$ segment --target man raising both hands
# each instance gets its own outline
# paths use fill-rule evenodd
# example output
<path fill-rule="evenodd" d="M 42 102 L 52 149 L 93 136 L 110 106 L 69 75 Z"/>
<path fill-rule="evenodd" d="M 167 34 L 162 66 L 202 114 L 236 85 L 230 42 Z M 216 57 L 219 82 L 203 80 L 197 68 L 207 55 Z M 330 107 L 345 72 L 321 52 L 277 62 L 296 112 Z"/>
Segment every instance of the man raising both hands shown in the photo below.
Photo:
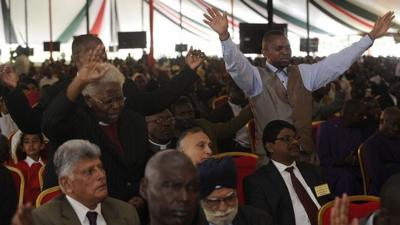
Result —
<path fill-rule="evenodd" d="M 226 69 L 236 83 L 250 98 L 251 104 L 256 126 L 256 152 L 259 156 L 259 165 L 264 164 L 268 162 L 261 140 L 264 126 L 271 121 L 279 119 L 294 124 L 301 138 L 302 152 L 305 160 L 312 161 L 314 157 L 314 145 L 312 139 L 312 97 L 311 92 L 338 78 L 345 71 L 372 45 L 374 40 L 382 36 L 387 32 L 394 17 L 394 12 L 389 12 L 379 18 L 371 31 L 357 42 L 335 54 L 330 55 L 320 62 L 313 64 L 290 65 L 291 49 L 290 44 L 286 36 L 281 31 L 270 31 L 264 34 L 262 42 L 262 53 L 266 60 L 266 65 L 262 67 L 253 66 L 239 50 L 231 39 L 228 30 L 227 12 L 222 14 L 215 8 L 207 8 L 208 14 L 204 14 L 204 22 L 210 26 L 219 36 L 221 42 Z"/>

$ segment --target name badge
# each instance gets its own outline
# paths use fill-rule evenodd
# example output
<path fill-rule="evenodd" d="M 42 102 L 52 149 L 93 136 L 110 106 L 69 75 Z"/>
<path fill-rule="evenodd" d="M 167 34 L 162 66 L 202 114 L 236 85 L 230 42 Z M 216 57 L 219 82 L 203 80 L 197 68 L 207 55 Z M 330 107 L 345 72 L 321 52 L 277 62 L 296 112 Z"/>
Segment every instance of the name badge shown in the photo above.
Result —
<path fill-rule="evenodd" d="M 330 190 L 328 184 L 321 184 L 323 185 L 315 186 L 315 188 L 316 196 L 319 197 L 324 196 L 330 194 Z"/>

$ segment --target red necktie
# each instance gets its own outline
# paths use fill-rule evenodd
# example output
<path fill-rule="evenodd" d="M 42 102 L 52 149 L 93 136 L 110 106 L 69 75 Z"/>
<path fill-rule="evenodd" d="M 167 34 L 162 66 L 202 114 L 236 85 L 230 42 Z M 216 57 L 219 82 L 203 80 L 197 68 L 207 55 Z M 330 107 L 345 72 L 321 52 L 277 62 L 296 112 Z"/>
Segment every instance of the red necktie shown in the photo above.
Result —
<path fill-rule="evenodd" d="M 285 170 L 290 173 L 291 180 L 295 191 L 307 214 L 310 221 L 311 225 L 317 225 L 318 215 L 318 209 L 317 207 L 309 195 L 304 187 L 295 175 L 293 171 L 294 167 L 289 167 L 285 169 Z"/>

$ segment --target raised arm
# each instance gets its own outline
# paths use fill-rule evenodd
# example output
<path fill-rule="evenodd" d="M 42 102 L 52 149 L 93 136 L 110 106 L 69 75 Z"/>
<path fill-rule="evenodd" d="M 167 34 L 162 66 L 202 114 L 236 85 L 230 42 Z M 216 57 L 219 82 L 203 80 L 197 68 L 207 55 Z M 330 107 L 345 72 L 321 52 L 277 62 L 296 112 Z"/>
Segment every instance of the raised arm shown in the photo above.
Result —
<path fill-rule="evenodd" d="M 347 70 L 348 70 L 353 63 L 357 61 L 362 54 L 372 45 L 374 40 L 382 36 L 386 33 L 390 26 L 394 17 L 394 12 L 388 12 L 377 20 L 373 28 L 369 34 L 365 36 L 359 41 L 346 48 L 343 49 L 337 53 L 330 55 L 321 61 L 315 64 L 300 64 L 299 69 L 305 86 L 308 90 L 312 91 L 316 90 L 330 82 L 336 79 Z"/>
<path fill-rule="evenodd" d="M 223 53 L 223 57 L 225 62 L 226 70 L 234 80 L 239 87 L 244 91 L 247 96 L 252 97 L 258 95 L 262 90 L 262 86 L 260 74 L 257 68 L 251 64 L 236 46 L 230 38 L 228 30 L 228 23 L 227 14 L 225 11 L 222 15 L 216 8 L 207 8 L 208 14 L 204 14 L 205 19 L 203 21 L 208 25 L 218 34 L 221 41 Z"/>
<path fill-rule="evenodd" d="M 144 115 L 151 115 L 163 111 L 173 103 L 176 99 L 185 94 L 188 90 L 198 78 L 198 76 L 195 70 L 205 59 L 205 54 L 199 50 L 194 50 L 191 48 L 188 52 L 185 58 L 185 66 L 180 73 L 164 85 L 156 90 L 149 92 L 140 92 L 131 80 L 126 80 L 123 89 L 125 96 L 127 97 L 126 108 L 136 111 Z"/>

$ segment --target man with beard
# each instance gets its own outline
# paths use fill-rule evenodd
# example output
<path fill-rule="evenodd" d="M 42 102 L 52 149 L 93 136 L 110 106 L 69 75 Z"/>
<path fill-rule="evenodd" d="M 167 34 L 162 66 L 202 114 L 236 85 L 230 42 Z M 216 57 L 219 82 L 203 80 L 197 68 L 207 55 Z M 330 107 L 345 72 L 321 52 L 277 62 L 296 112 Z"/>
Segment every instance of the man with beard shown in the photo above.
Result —
<path fill-rule="evenodd" d="M 262 209 L 272 216 L 274 225 L 291 225 L 295 224 L 312 225 L 317 225 L 318 210 L 324 204 L 331 200 L 329 188 L 319 167 L 308 163 L 296 161 L 300 155 L 299 138 L 294 126 L 285 121 L 279 120 L 274 120 L 267 124 L 263 133 L 263 141 L 267 154 L 272 161 L 266 165 L 261 167 L 249 176 L 244 178 L 244 186 L 246 203 L 255 207 Z"/>
<path fill-rule="evenodd" d="M 268 122 L 278 119 L 287 121 L 294 124 L 301 138 L 300 142 L 303 147 L 303 160 L 314 161 L 315 149 L 312 137 L 312 92 L 336 79 L 342 74 L 372 45 L 374 40 L 384 35 L 389 28 L 394 17 L 394 12 L 389 12 L 378 19 L 372 30 L 359 41 L 335 54 L 332 54 L 315 64 L 308 64 L 290 65 L 291 47 L 288 39 L 282 31 L 270 31 L 263 35 L 261 52 L 266 60 L 266 65 L 262 67 L 253 66 L 239 50 L 237 46 L 231 39 L 228 30 L 228 22 L 227 13 L 222 13 L 216 8 L 207 8 L 208 14 L 204 14 L 204 22 L 218 34 L 222 47 L 224 60 L 227 71 L 241 89 L 249 96 L 253 113 L 255 118 L 256 134 L 256 152 L 259 156 L 259 165 L 267 163 L 268 159 L 265 154 L 261 135 L 264 127 Z"/>
<path fill-rule="evenodd" d="M 334 117 L 321 124 L 317 141 L 318 153 L 320 160 L 320 164 L 327 176 L 328 183 L 332 189 L 333 196 L 340 196 L 344 193 L 351 195 L 362 194 L 362 180 L 360 171 L 356 159 L 356 153 L 358 148 L 364 140 L 362 133 L 362 128 L 365 122 L 365 105 L 358 100 L 351 99 L 345 103 L 340 117 Z"/>
<path fill-rule="evenodd" d="M 374 195 L 378 195 L 381 188 L 385 181 L 393 174 L 400 172 L 400 153 L 399 149 L 400 143 L 400 110 L 395 107 L 388 107 L 382 112 L 380 119 L 379 131 L 369 138 L 365 143 L 365 158 L 367 173 L 370 181 L 369 186 L 368 194 Z"/>
<path fill-rule="evenodd" d="M 209 159 L 198 165 L 197 169 L 198 169 L 200 176 L 200 196 L 201 204 L 205 217 L 199 221 L 198 225 L 268 225 L 272 224 L 272 218 L 266 213 L 260 209 L 244 205 L 239 205 L 236 190 L 237 180 L 236 167 L 233 158 L 229 157 L 225 157 L 221 159 Z"/>
<path fill-rule="evenodd" d="M 63 194 L 44 205 L 36 209 L 31 212 L 31 208 L 27 206 L 20 206 L 13 219 L 13 225 L 52 225 L 61 224 L 104 225 L 108 224 L 131 225 L 140 225 L 139 218 L 134 207 L 122 201 L 107 196 L 108 192 L 106 174 L 100 159 L 101 153 L 99 147 L 85 140 L 69 140 L 59 147 L 54 156 L 54 164 L 60 186 Z"/>
<path fill-rule="evenodd" d="M 176 139 L 174 137 L 175 119 L 170 111 L 167 109 L 159 113 L 146 117 L 147 128 L 148 132 L 148 149 L 150 154 L 153 154 L 161 150 L 171 149 L 175 148 L 176 143 Z"/>
<path fill-rule="evenodd" d="M 198 207 L 199 179 L 196 169 L 189 158 L 179 151 L 173 150 L 166 150 L 156 153 L 148 162 L 145 171 L 145 175 L 141 183 L 140 190 L 141 195 L 146 199 L 148 206 L 150 218 L 150 225 L 188 225 L 195 224 Z"/>

